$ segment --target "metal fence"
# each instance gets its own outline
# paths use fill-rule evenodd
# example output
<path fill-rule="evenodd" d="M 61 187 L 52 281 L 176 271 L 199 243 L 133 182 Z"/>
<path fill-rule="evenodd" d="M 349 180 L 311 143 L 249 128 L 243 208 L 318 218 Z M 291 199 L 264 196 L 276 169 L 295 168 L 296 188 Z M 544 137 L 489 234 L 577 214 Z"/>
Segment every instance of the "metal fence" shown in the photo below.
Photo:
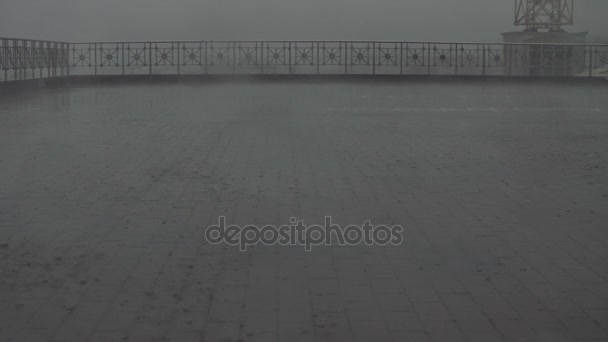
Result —
<path fill-rule="evenodd" d="M 7 81 L 57 77 L 69 75 L 69 43 L 49 41 L 6 38 L 0 38 L 0 81 Z"/>
<path fill-rule="evenodd" d="M 271 74 L 300 75 L 304 74 L 337 75 L 460 75 L 483 76 L 527 76 L 538 77 L 557 76 L 608 77 L 608 45 L 471 43 L 347 41 L 188 41 L 64 43 L 13 39 L 0 39 L 0 67 L 3 81 L 74 75 L 222 75 Z"/>

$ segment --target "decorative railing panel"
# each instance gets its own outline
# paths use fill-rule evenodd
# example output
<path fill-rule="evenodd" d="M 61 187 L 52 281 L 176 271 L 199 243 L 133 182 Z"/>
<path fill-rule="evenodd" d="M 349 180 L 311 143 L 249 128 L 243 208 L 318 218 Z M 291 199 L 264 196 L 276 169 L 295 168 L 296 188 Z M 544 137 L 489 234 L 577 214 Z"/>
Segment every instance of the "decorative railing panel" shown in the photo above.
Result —
<path fill-rule="evenodd" d="M 0 81 L 10 81 L 52 77 L 67 76 L 69 72 L 69 43 L 19 39 L 0 38 Z"/>
<path fill-rule="evenodd" d="M 471 43 L 427 42 L 326 41 L 169 41 L 147 42 L 96 42 L 72 43 L 11 39 L 0 39 L 0 81 L 6 81 L 76 75 L 100 76 L 105 75 L 245 75 L 252 74 L 315 75 L 436 75 L 475 76 L 523 76 L 534 77 L 557 76 L 606 77 L 608 66 L 608 45 Z"/>

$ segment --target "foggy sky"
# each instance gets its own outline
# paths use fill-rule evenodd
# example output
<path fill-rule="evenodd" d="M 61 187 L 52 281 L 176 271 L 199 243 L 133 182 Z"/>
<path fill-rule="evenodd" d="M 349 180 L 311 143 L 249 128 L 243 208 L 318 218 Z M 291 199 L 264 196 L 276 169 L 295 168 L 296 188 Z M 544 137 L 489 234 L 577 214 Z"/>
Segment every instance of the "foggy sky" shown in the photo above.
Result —
<path fill-rule="evenodd" d="M 0 0 L 0 37 L 32 38 L 71 41 L 158 40 L 385 40 L 420 41 L 426 40 L 443 41 L 501 41 L 500 32 L 522 30 L 513 26 L 514 0 L 248 0 Z M 589 31 L 594 35 L 608 37 L 608 0 L 576 0 L 576 26 L 567 29 L 571 31 Z"/>

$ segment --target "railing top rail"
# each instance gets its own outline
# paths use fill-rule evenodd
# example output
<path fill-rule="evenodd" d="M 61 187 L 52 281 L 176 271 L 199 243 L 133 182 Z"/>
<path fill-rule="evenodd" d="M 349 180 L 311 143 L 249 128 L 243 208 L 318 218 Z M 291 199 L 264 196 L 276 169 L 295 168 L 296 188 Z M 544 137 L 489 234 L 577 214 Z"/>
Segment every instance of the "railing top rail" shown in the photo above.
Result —
<path fill-rule="evenodd" d="M 0 40 L 25 41 L 51 43 L 74 44 L 82 45 L 83 44 L 134 44 L 155 43 L 159 44 L 174 43 L 366 43 L 389 44 L 421 44 L 480 45 L 522 46 L 531 45 L 537 46 L 540 45 L 563 46 L 595 46 L 608 47 L 608 43 L 533 43 L 491 42 L 469 42 L 465 41 L 461 42 L 449 41 L 410 41 L 388 40 L 144 40 L 122 41 L 78 41 L 72 42 L 48 40 L 19 38 L 11 37 L 0 37 Z"/>
<path fill-rule="evenodd" d="M 4 40 L 23 41 L 41 42 L 50 43 L 58 43 L 69 44 L 69 42 L 65 41 L 46 40 L 36 39 L 21 38 L 11 37 L 1 37 L 0 35 L 0 40 Z"/>
<path fill-rule="evenodd" d="M 153 40 L 151 41 L 138 40 L 134 41 L 78 41 L 69 44 L 122 44 L 165 43 L 252 43 L 373 43 L 396 44 L 442 44 L 465 45 L 500 45 L 507 46 L 511 45 L 516 46 L 528 45 L 533 46 L 543 45 L 558 46 L 608 46 L 608 43 L 518 43 L 496 42 L 460 42 L 438 41 L 407 41 L 385 40 Z"/>

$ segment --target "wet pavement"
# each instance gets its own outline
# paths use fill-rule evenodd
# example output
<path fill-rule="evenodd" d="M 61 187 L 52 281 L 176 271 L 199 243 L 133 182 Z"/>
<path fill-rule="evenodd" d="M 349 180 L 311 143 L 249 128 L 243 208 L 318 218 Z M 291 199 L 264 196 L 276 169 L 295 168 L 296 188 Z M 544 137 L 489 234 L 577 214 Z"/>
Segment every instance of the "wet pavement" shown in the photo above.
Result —
<path fill-rule="evenodd" d="M 47 88 L 0 95 L 0 341 L 519 341 L 604 341 L 608 339 L 608 94 L 606 85 L 472 81 L 383 83 L 379 82 L 289 82 L 193 84 L 116 84 Z M 207 244 L 204 229 L 224 215 L 230 224 L 287 224 L 292 216 L 310 223 L 321 223 L 326 214 L 343 226 L 371 220 L 374 224 L 399 224 L 405 226 L 405 239 L 401 246 L 320 246 L 307 253 L 299 246 L 253 246 L 246 253 L 233 246 Z"/>

